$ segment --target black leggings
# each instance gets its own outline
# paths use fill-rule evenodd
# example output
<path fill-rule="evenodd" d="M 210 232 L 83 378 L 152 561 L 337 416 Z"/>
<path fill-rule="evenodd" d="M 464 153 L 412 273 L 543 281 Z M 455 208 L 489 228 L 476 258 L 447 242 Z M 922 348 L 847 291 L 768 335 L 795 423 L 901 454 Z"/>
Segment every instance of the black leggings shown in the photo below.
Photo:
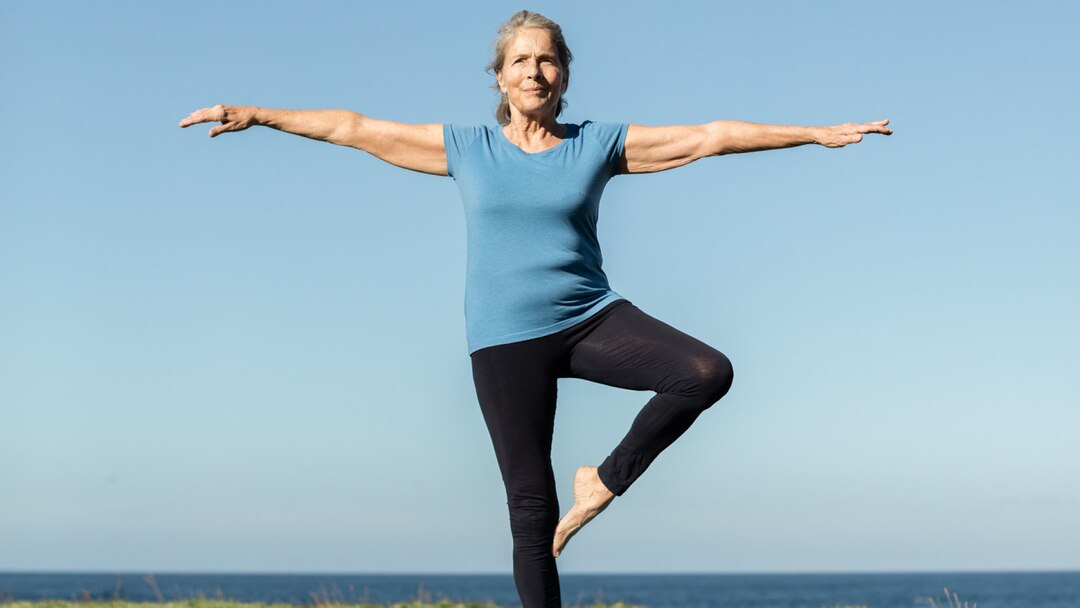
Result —
<path fill-rule="evenodd" d="M 578 378 L 627 389 L 656 391 L 656 395 L 645 404 L 622 441 L 597 469 L 601 480 L 607 488 L 620 497 L 661 452 L 685 432 L 702 412 L 726 394 L 734 377 L 729 359 L 717 350 L 645 314 L 627 300 L 617 300 L 583 322 L 555 334 L 519 342 L 483 348 L 471 354 L 474 381 L 480 406 L 491 436 L 507 494 L 510 523 L 514 541 L 513 556 L 515 582 L 524 608 L 561 608 L 560 588 L 552 544 L 560 513 L 550 458 L 558 378 Z"/>

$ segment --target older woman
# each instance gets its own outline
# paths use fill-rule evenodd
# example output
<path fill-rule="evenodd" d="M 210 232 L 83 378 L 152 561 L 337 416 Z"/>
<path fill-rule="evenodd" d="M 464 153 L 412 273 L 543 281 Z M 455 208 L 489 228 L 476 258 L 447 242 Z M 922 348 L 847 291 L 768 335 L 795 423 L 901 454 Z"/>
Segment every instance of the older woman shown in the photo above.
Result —
<path fill-rule="evenodd" d="M 454 178 L 463 197 L 467 228 L 466 331 L 476 391 L 507 492 L 515 579 L 524 608 L 562 605 L 555 561 L 569 539 L 631 486 L 657 456 L 688 429 L 700 414 L 727 393 L 733 378 L 731 363 L 721 352 L 645 314 L 610 288 L 603 270 L 596 230 L 598 203 L 606 183 L 614 175 L 666 171 L 706 157 L 811 144 L 838 147 L 859 142 L 866 133 L 892 134 L 887 121 L 826 127 L 775 126 L 724 120 L 693 126 L 650 127 L 617 123 L 560 123 L 572 55 L 557 24 L 536 13 L 521 10 L 500 29 L 491 69 L 502 96 L 496 114 L 500 127 L 394 123 L 340 110 L 296 111 L 221 105 L 194 111 L 179 126 L 218 121 L 210 137 L 259 125 L 362 150 L 399 167 Z M 623 388 L 655 391 L 620 443 L 600 465 L 579 467 L 573 481 L 574 504 L 561 520 L 550 457 L 558 377 L 579 378 Z"/>

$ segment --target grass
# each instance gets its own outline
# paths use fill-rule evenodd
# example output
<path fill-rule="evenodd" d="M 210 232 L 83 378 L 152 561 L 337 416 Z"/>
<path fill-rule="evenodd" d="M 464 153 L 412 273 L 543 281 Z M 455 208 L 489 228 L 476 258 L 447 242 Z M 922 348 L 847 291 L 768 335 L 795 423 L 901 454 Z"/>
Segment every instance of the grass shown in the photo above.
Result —
<path fill-rule="evenodd" d="M 946 586 L 944 589 L 946 603 L 940 605 L 943 608 L 976 608 L 978 604 L 973 604 L 969 606 L 968 602 L 961 603 L 955 591 L 951 594 Z M 931 608 L 938 608 L 938 605 L 933 598 L 929 598 Z"/>
<path fill-rule="evenodd" d="M 87 590 L 83 590 L 80 596 L 69 601 L 52 600 L 18 601 L 0 596 L 0 608 L 298 608 L 302 606 L 314 606 L 318 608 L 506 608 L 489 600 L 483 603 L 471 602 L 457 602 L 446 599 L 432 600 L 431 592 L 424 589 L 422 582 L 418 589 L 416 598 L 407 602 L 375 603 L 367 601 L 367 591 L 366 587 L 363 601 L 347 601 L 335 584 L 331 593 L 322 585 L 319 592 L 309 592 L 312 602 L 298 603 L 278 603 L 244 602 L 225 599 L 218 587 L 216 598 L 198 597 L 184 600 L 166 601 L 154 576 L 150 575 L 143 576 L 143 580 L 152 590 L 158 601 L 136 602 L 120 600 L 116 594 L 112 599 L 94 599 Z M 575 603 L 569 608 L 645 608 L 622 602 L 603 602 L 599 598 L 591 603 Z M 355 592 L 350 585 L 351 595 L 355 598 Z"/>
<path fill-rule="evenodd" d="M 944 588 L 945 598 L 945 603 L 939 603 L 933 598 L 926 598 L 932 608 L 977 608 L 977 604 L 970 604 L 966 601 L 962 603 L 955 592 L 950 593 L 947 587 Z M 838 605 L 833 608 L 871 608 L 866 605 L 850 605 L 840 606 Z"/>
<path fill-rule="evenodd" d="M 117 600 L 92 600 L 84 590 L 82 599 L 70 601 L 45 600 L 39 601 L 13 601 L 0 598 L 0 608 L 298 608 L 299 604 L 246 602 L 217 599 L 200 598 L 168 602 L 164 600 L 153 579 L 149 577 L 147 581 L 153 588 L 159 600 L 155 602 L 132 602 Z M 312 605 L 322 608 L 504 608 L 490 601 L 483 603 L 465 603 L 442 600 L 432 601 L 429 593 L 421 587 L 415 600 L 385 604 L 365 602 L 347 602 L 331 598 L 324 588 L 321 593 L 311 593 Z M 931 608 L 977 608 L 977 604 L 962 603 L 955 592 L 951 592 L 945 587 L 945 602 L 939 603 L 933 598 L 927 598 Z M 571 608 L 644 608 L 621 602 L 606 603 L 598 600 L 589 604 L 576 604 Z M 857 605 L 834 605 L 834 608 L 871 608 L 865 604 Z"/>
<path fill-rule="evenodd" d="M 187 599 L 182 602 L 121 602 L 121 600 L 107 600 L 107 602 L 56 602 L 56 600 L 42 600 L 42 602 L 19 602 L 3 603 L 4 608 L 296 608 L 298 604 L 265 604 L 253 602 L 233 602 L 227 599 Z M 447 601 L 426 603 L 416 601 L 390 604 L 319 604 L 319 606 L 331 608 L 495 608 L 496 604 L 462 604 Z"/>
<path fill-rule="evenodd" d="M 0 603 L 5 608 L 297 608 L 297 604 L 280 603 L 272 604 L 204 599 L 192 599 L 183 601 L 169 602 L 85 601 L 20 601 Z M 385 604 L 363 603 L 321 603 L 317 605 L 323 608 L 502 608 L 493 603 L 461 603 L 444 600 L 429 602 L 414 600 L 415 601 Z M 581 605 L 580 608 L 639 608 L 621 602 L 609 603 L 598 602 L 593 604 Z"/>
<path fill-rule="evenodd" d="M 278 603 L 272 604 L 204 599 L 191 599 L 186 601 L 164 602 L 91 601 L 32 601 L 0 602 L 2 608 L 297 608 L 297 604 Z M 418 599 L 413 601 L 387 604 L 324 602 L 320 601 L 315 604 L 321 608 L 503 608 L 494 603 L 460 603 L 444 600 L 434 602 Z M 938 604 L 933 598 L 929 598 L 931 608 L 977 608 L 974 604 L 969 606 L 967 602 L 961 603 L 956 594 L 950 592 L 945 588 L 946 603 Z M 611 603 L 596 602 L 589 604 L 576 606 L 576 608 L 643 608 L 620 602 Z M 871 608 L 866 605 L 854 605 L 848 604 L 843 606 L 837 605 L 833 608 Z"/>
<path fill-rule="evenodd" d="M 152 602 L 144 603 L 120 601 L 38 601 L 0 602 L 4 608 L 297 608 L 297 604 L 272 604 L 202 599 L 193 599 L 176 602 Z M 386 604 L 356 603 L 342 603 L 318 604 L 324 608 L 504 608 L 492 603 L 457 603 L 449 601 L 425 602 L 417 601 Z M 578 608 L 643 608 L 620 602 L 610 603 L 597 602 L 589 605 L 578 605 Z M 833 608 L 870 608 L 865 605 L 838 605 Z"/>

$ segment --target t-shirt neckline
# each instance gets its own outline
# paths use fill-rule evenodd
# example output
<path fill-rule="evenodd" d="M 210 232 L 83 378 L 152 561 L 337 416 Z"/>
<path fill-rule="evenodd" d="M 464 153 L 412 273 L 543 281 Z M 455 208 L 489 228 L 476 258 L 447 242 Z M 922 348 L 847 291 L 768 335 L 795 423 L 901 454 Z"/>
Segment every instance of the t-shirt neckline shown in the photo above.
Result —
<path fill-rule="evenodd" d="M 571 137 L 571 132 L 575 125 L 568 123 L 562 123 L 567 128 L 564 136 L 557 145 L 547 149 L 536 152 L 527 152 L 509 140 L 503 131 L 504 125 L 499 125 L 496 129 L 499 138 L 506 144 L 522 154 L 529 156 L 536 156 L 543 155 L 563 147 Z"/>

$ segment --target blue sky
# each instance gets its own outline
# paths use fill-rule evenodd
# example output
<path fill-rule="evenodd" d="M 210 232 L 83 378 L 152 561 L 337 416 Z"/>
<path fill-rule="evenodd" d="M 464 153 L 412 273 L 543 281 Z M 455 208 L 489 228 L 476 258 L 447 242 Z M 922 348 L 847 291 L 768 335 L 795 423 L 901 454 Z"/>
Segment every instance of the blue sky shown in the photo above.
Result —
<path fill-rule="evenodd" d="M 402 122 L 491 123 L 495 99 L 484 69 L 498 25 L 522 6 L 490 1 L 467 3 L 0 2 L 1 135 L 0 144 L 0 570 L 399 572 L 509 572 L 511 542 L 501 479 L 471 383 L 463 329 L 464 219 L 453 180 L 402 171 L 360 152 L 261 128 L 209 139 L 209 126 L 176 127 L 190 111 L 218 103 L 297 109 L 343 108 Z M 745 572 L 1080 568 L 1080 352 L 1078 91 L 1078 6 L 1074 3 L 709 3 L 537 2 L 527 6 L 560 22 L 575 56 L 565 118 L 675 124 L 727 119 L 778 124 L 826 125 L 889 118 L 895 133 L 836 150 L 815 146 L 707 159 L 672 172 L 612 179 L 603 199 L 599 232 L 611 285 L 646 312 L 724 351 L 735 363 L 736 385 L 623 496 L 572 541 L 558 563 L 563 572 Z M 602 461 L 650 395 L 564 379 L 561 386 L 553 459 L 565 512 L 576 467 Z"/>

